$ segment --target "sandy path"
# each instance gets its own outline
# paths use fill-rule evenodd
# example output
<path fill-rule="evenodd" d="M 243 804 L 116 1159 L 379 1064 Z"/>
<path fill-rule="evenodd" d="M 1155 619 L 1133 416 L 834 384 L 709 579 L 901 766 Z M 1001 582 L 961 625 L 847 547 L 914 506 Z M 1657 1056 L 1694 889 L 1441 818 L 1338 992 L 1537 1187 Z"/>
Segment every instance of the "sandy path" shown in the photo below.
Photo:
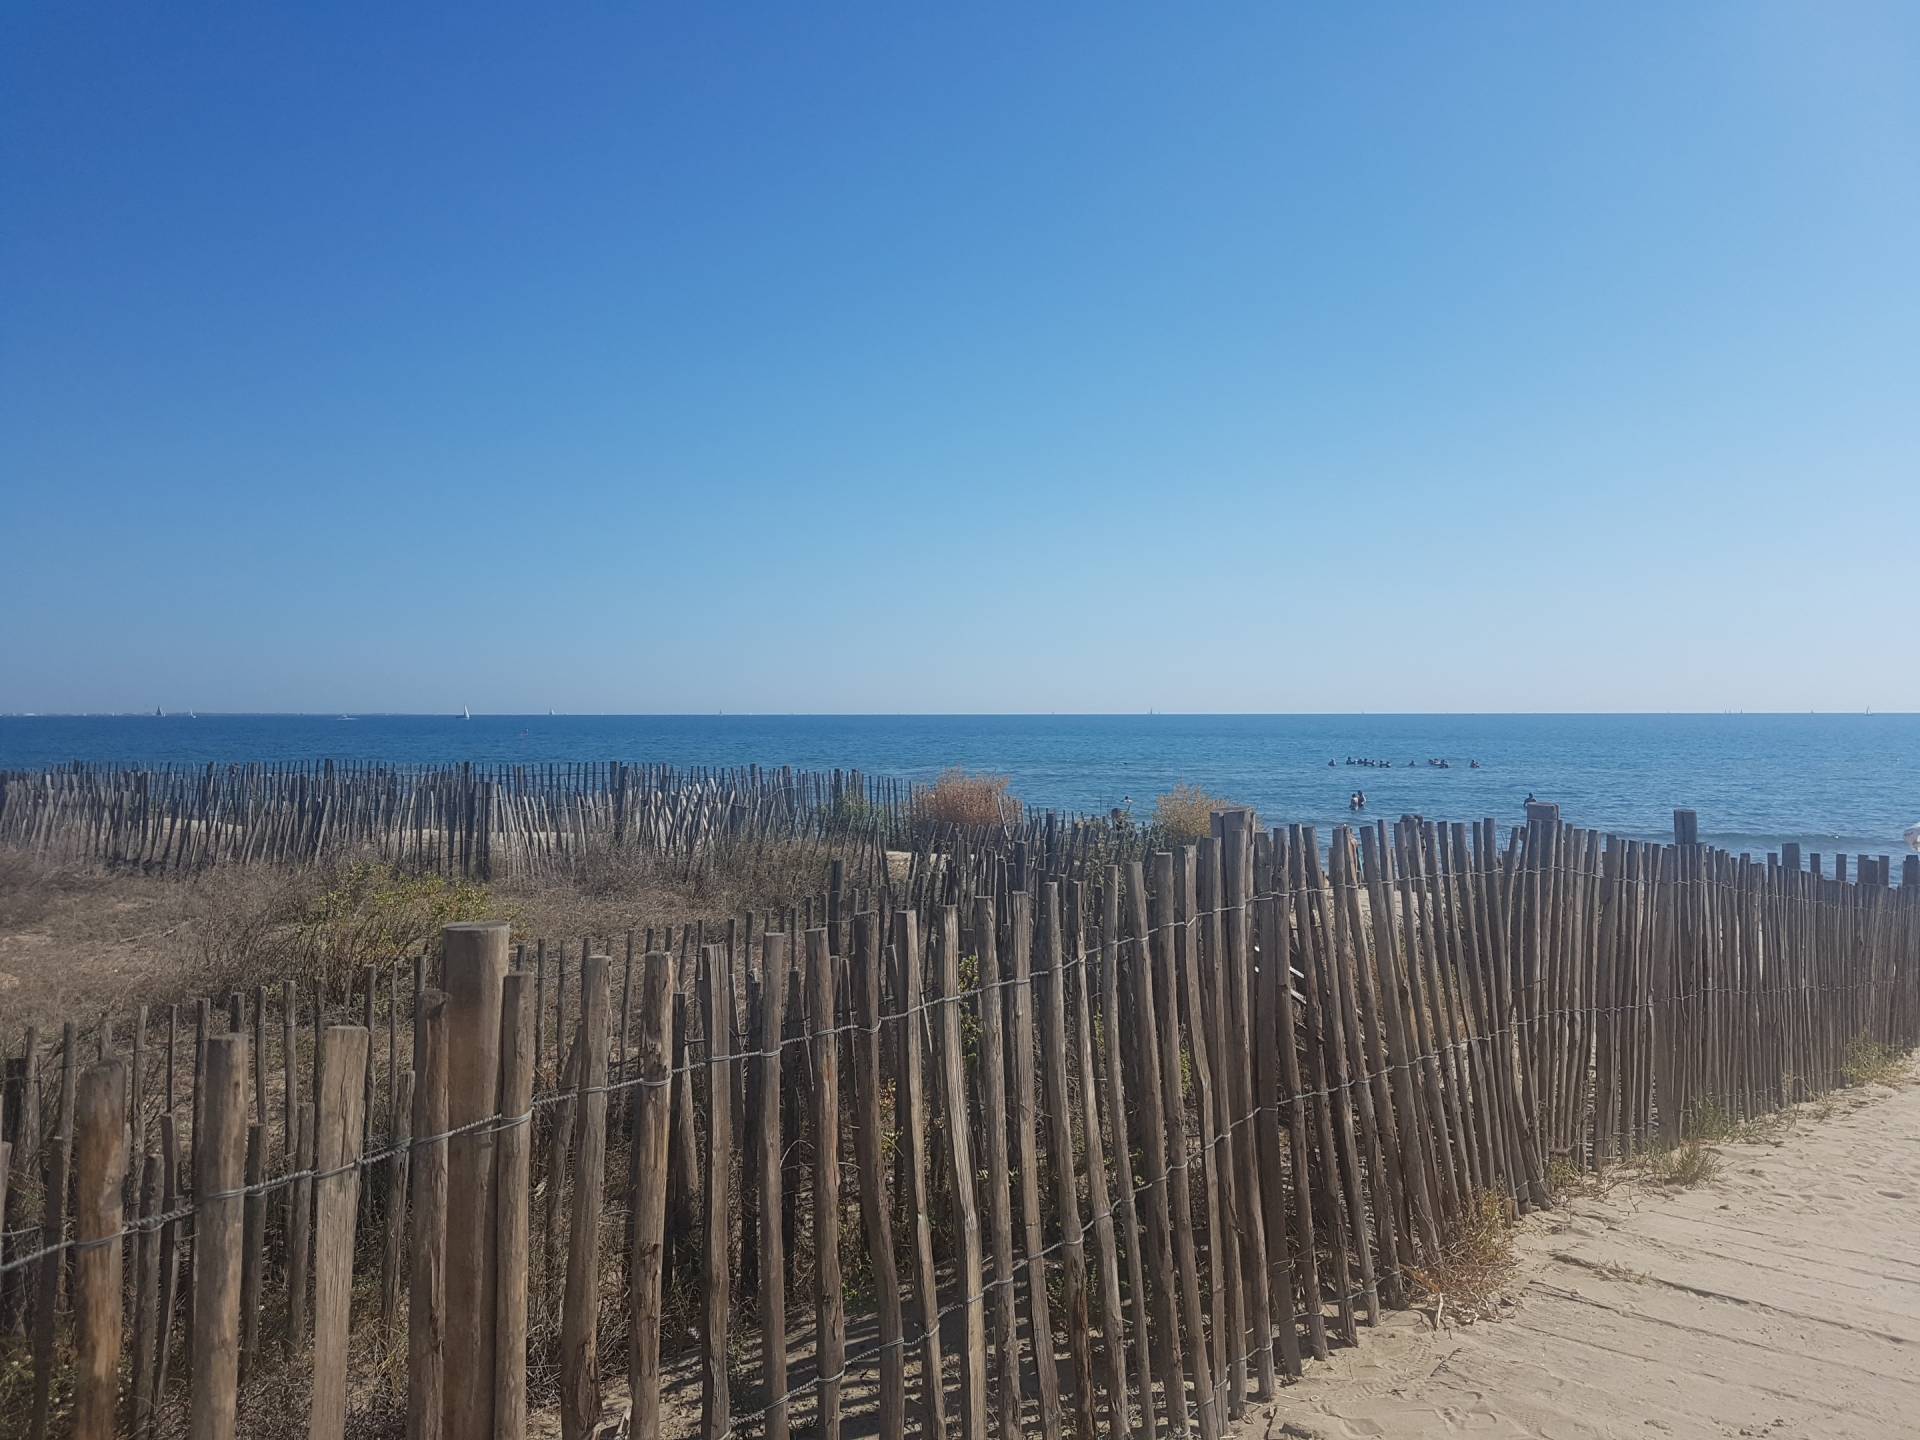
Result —
<path fill-rule="evenodd" d="M 1803 1110 L 1781 1144 L 1724 1144 L 1720 1177 L 1691 1192 L 1622 1187 L 1525 1222 L 1510 1319 L 1435 1332 L 1424 1315 L 1400 1312 L 1285 1393 L 1272 1411 L 1252 1419 L 1251 1434 L 1333 1437 L 1410 1437 L 1460 1433 L 1499 1437 L 1806 1437 L 1811 1440 L 1920 1434 L 1920 1087 L 1842 1093 L 1824 1119 Z"/>

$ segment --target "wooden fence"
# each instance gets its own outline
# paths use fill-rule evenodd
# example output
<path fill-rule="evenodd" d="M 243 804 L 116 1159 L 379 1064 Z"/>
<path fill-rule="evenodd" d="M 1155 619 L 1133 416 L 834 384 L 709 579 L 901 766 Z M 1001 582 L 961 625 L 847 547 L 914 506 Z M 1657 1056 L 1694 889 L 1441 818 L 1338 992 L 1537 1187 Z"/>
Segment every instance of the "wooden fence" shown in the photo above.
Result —
<path fill-rule="evenodd" d="M 93 1035 L 29 1036 L 8 1074 L 0 1151 L 7 1242 L 0 1277 L 0 1427 L 32 1436 L 311 1434 L 519 1437 L 542 1414 L 573 1438 L 626 1415 L 631 1436 L 939 1435 L 1214 1436 L 1313 1362 L 1421 1293 L 1463 1220 L 1546 1205 L 1559 1173 L 1681 1140 L 1705 1114 L 1751 1118 L 1843 1085 L 1854 1047 L 1911 1048 L 1920 1029 L 1920 883 L 1892 887 L 1877 861 L 1835 874 L 1683 844 L 1646 844 L 1562 825 L 1548 807 L 1504 839 L 1484 822 L 1264 831 L 1245 810 L 1217 813 L 1210 838 L 1114 866 L 1092 851 L 976 841 L 946 848 L 896 893 L 834 884 L 801 914 L 601 944 L 514 945 L 504 925 L 454 926 L 435 956 L 374 973 L 344 1014 L 294 985 L 148 1012 Z"/>
<path fill-rule="evenodd" d="M 0 843 L 61 860 L 97 860 L 161 873 L 240 863 L 303 864 L 338 856 L 363 856 L 411 868 L 487 879 L 564 870 L 598 849 L 621 847 L 686 856 L 731 843 L 857 837 L 888 844 L 907 832 L 916 789 L 910 782 L 862 776 L 852 771 L 810 772 L 784 768 L 687 769 L 619 762 L 411 767 L 326 762 L 129 768 L 84 762 L 42 771 L 0 772 Z"/>

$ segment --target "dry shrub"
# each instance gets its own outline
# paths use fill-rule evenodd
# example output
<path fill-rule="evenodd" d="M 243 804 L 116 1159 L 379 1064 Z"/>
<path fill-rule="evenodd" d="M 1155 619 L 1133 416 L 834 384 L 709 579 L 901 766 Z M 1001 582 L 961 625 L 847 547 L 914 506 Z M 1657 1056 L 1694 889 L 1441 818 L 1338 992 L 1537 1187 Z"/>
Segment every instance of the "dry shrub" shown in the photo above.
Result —
<path fill-rule="evenodd" d="M 1021 803 L 1009 794 L 1010 776 L 973 775 L 958 767 L 944 771 L 932 787 L 917 794 L 914 803 L 914 819 L 922 825 L 948 824 L 970 829 L 1000 826 L 1017 821 L 1022 813 Z"/>
<path fill-rule="evenodd" d="M 263 866 L 214 868 L 186 880 L 185 929 L 197 951 L 190 987 L 212 991 L 236 989 L 289 975 L 286 953 L 287 934 L 320 885 L 312 873 Z"/>
<path fill-rule="evenodd" d="M 1412 1273 L 1419 1294 L 1436 1302 L 1436 1314 L 1443 1312 L 1468 1321 L 1494 1317 L 1499 1311 L 1503 1288 L 1515 1264 L 1505 1199 L 1492 1191 L 1481 1191 L 1472 1196 L 1470 1205 L 1441 1232 L 1441 1254 Z"/>
<path fill-rule="evenodd" d="M 1212 816 L 1215 809 L 1225 806 L 1226 802 L 1195 785 L 1182 783 L 1156 799 L 1152 828 L 1157 845 L 1184 845 L 1206 839 L 1212 832 Z"/>
<path fill-rule="evenodd" d="M 367 965 L 387 966 L 435 941 L 443 925 L 502 917 L 481 885 L 436 874 L 415 875 L 370 862 L 352 862 L 318 871 L 290 872 L 263 867 L 213 872 L 197 888 L 189 919 L 200 946 L 199 984 L 216 993 L 286 978 L 319 983 L 327 995 L 342 999 Z"/>
<path fill-rule="evenodd" d="M 1557 1203 L 1579 1195 L 1595 1194 L 1601 1186 L 1596 1172 L 1585 1169 L 1568 1156 L 1557 1154 L 1549 1158 L 1545 1178 L 1549 1193 Z"/>
<path fill-rule="evenodd" d="M 1892 1086 L 1907 1078 L 1910 1067 L 1909 1057 L 1893 1047 L 1865 1036 L 1858 1036 L 1849 1042 L 1844 1053 L 1842 1068 L 1847 1084 L 1855 1086 L 1874 1084 Z"/>
<path fill-rule="evenodd" d="M 529 937 L 612 936 L 629 929 L 676 927 L 704 920 L 719 922 L 745 912 L 785 911 L 823 893 L 833 857 L 850 853 L 810 841 L 783 840 L 731 843 L 704 850 L 690 863 L 686 856 L 665 857 L 633 847 L 594 844 L 574 859 L 569 873 L 548 877 L 521 877 L 493 883 L 488 892 L 514 922 L 516 935 Z"/>

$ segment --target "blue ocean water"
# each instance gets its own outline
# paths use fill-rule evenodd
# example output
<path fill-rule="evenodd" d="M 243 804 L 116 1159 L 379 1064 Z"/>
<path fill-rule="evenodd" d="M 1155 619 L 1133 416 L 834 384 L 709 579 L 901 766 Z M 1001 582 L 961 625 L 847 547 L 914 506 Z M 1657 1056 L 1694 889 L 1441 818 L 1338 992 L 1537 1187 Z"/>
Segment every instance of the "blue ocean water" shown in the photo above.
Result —
<path fill-rule="evenodd" d="M 0 769 L 36 768 L 78 760 L 148 764 L 329 759 L 396 762 L 625 760 L 713 766 L 758 763 L 928 779 L 950 765 L 1007 774 L 1029 804 L 1101 812 L 1130 800 L 1136 815 L 1150 811 L 1153 797 L 1182 781 L 1255 807 L 1266 822 L 1341 823 L 1352 791 L 1365 790 L 1371 815 L 1518 821 L 1527 795 L 1558 802 L 1567 821 L 1647 838 L 1667 837 L 1676 805 L 1698 810 L 1703 840 L 1757 854 L 1797 840 L 1807 851 L 1898 854 L 1905 828 L 1920 818 L 1920 715 L 780 716 L 399 716 L 0 716 Z M 1392 768 L 1347 767 L 1347 756 L 1392 761 Z M 1449 759 L 1448 770 L 1429 767 L 1430 756 Z"/>

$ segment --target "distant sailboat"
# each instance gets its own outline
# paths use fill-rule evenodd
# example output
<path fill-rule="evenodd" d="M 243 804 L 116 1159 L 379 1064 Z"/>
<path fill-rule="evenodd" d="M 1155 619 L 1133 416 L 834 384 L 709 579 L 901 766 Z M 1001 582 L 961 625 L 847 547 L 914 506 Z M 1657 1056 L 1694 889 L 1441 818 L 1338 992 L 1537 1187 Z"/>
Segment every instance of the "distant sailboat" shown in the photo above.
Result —
<path fill-rule="evenodd" d="M 470 720 L 471 716 L 470 709 L 463 705 L 463 719 Z"/>
<path fill-rule="evenodd" d="M 157 705 L 153 715 L 157 718 L 164 718 L 164 710 Z"/>

